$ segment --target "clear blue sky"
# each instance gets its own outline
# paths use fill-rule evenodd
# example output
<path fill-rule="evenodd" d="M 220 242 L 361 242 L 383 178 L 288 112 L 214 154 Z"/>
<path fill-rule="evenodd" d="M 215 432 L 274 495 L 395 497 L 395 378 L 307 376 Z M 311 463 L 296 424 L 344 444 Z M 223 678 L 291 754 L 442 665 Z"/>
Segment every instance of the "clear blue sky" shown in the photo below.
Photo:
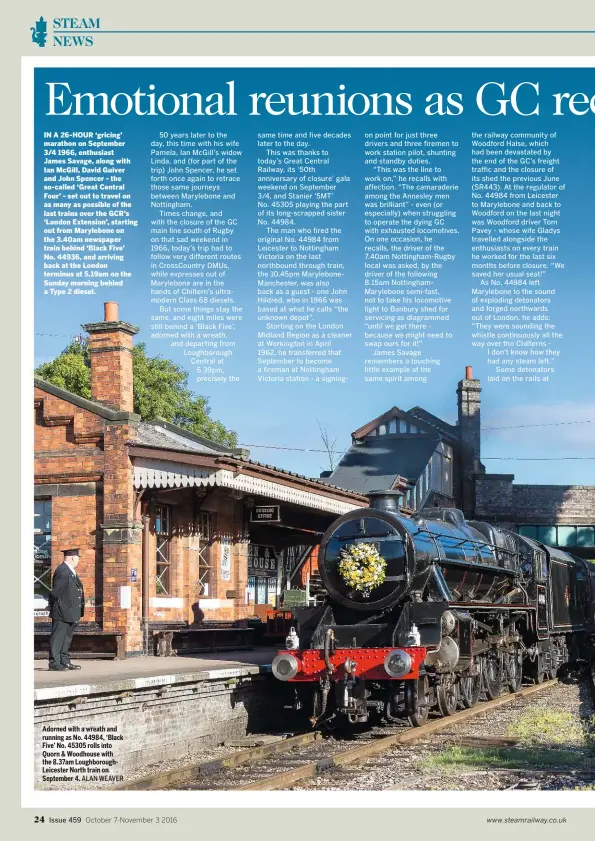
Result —
<path fill-rule="evenodd" d="M 161 131 L 222 130 L 242 142 L 242 188 L 234 209 L 239 221 L 236 246 L 245 257 L 228 276 L 238 303 L 245 305 L 246 317 L 236 338 L 241 349 L 229 371 L 241 377 L 240 383 L 191 386 L 209 397 L 213 416 L 237 432 L 241 444 L 320 449 L 319 420 L 341 451 L 349 446 L 351 431 L 395 405 L 405 409 L 417 404 L 453 423 L 456 418 L 456 385 L 468 364 L 483 381 L 482 420 L 485 428 L 595 420 L 593 385 L 594 239 L 593 234 L 595 115 L 552 117 L 551 93 L 562 91 L 595 93 L 594 70 L 482 70 L 214 69 L 36 69 L 36 365 L 57 355 L 85 321 L 101 320 L 103 299 L 118 298 L 121 318 L 138 325 L 150 353 L 164 355 L 189 368 L 180 349 L 170 349 L 165 342 L 150 342 L 148 195 L 149 143 Z M 256 382 L 255 167 L 256 131 L 351 131 L 356 155 L 346 158 L 347 144 L 328 147 L 339 157 L 336 168 L 353 174 L 348 190 L 350 206 L 340 258 L 347 266 L 350 312 L 345 324 L 356 336 L 349 351 L 350 381 L 345 384 L 277 384 Z M 453 265 L 439 276 L 438 289 L 453 299 L 450 328 L 455 336 L 449 345 L 426 348 L 444 359 L 426 384 L 391 385 L 362 382 L 363 337 L 362 294 L 363 243 L 362 188 L 364 172 L 361 137 L 365 131 L 430 130 L 460 141 L 459 154 L 449 173 L 462 186 L 451 206 L 457 208 L 460 234 L 448 247 L 458 255 Z M 555 149 L 561 160 L 559 173 L 567 184 L 561 217 L 560 256 L 566 268 L 544 278 L 543 284 L 557 287 L 554 321 L 564 336 L 561 355 L 549 383 L 488 384 L 486 362 L 470 344 L 470 136 L 472 131 L 558 131 Z M 90 130 L 124 131 L 129 155 L 135 162 L 129 185 L 140 226 L 128 239 L 126 267 L 134 275 L 117 295 L 75 296 L 60 300 L 43 294 L 40 215 L 42 210 L 42 131 Z M 573 459 L 595 455 L 595 424 L 578 424 L 484 431 L 482 457 L 573 458 L 565 461 L 485 461 L 488 471 L 514 473 L 518 482 L 595 484 L 595 461 Z M 46 117 L 47 81 L 67 81 L 77 91 L 134 91 L 154 83 L 161 90 L 206 92 L 222 89 L 228 80 L 235 79 L 238 117 Z M 342 82 L 351 91 L 412 91 L 415 112 L 407 117 L 248 117 L 247 94 L 254 91 L 336 91 Z M 526 80 L 540 83 L 542 112 L 538 117 L 489 118 L 478 113 L 474 100 L 477 88 L 488 79 L 514 84 Z M 327 467 L 324 454 L 254 447 L 253 458 L 314 477 Z M 422 99 L 432 91 L 461 91 L 466 111 L 459 117 L 425 117 Z"/>

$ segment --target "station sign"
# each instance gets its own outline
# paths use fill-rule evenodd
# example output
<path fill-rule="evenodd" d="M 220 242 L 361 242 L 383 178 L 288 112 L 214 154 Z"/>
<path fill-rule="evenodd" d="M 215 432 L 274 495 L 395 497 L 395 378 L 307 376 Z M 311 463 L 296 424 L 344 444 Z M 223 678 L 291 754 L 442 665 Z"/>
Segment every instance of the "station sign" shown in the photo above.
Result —
<path fill-rule="evenodd" d="M 283 607 L 287 608 L 303 606 L 307 605 L 307 595 L 306 590 L 300 589 L 293 589 L 283 591 Z"/>
<path fill-rule="evenodd" d="M 248 568 L 250 573 L 267 572 L 277 572 L 278 561 L 275 549 L 273 547 L 258 545 L 250 543 L 248 547 Z"/>
<path fill-rule="evenodd" d="M 250 521 L 256 523 L 281 523 L 280 509 L 280 505 L 272 505 L 270 506 L 256 506 L 251 509 L 250 514 Z"/>
<path fill-rule="evenodd" d="M 227 581 L 231 580 L 231 543 L 227 540 L 221 541 L 220 570 L 220 576 L 221 580 Z"/>

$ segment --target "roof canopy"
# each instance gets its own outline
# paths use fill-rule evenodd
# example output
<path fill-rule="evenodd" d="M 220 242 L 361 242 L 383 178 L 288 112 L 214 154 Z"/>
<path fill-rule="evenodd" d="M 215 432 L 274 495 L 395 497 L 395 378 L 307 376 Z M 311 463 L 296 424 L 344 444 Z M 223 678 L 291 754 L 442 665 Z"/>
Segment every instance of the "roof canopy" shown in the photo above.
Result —
<path fill-rule="evenodd" d="M 357 501 L 349 502 L 323 492 L 324 487 L 322 482 L 320 493 L 300 487 L 293 483 L 277 480 L 273 477 L 257 476 L 249 472 L 238 472 L 230 466 L 202 465 L 134 455 L 133 460 L 133 480 L 135 488 L 223 487 L 250 494 L 299 505 L 339 515 L 360 507 L 362 503 Z"/>

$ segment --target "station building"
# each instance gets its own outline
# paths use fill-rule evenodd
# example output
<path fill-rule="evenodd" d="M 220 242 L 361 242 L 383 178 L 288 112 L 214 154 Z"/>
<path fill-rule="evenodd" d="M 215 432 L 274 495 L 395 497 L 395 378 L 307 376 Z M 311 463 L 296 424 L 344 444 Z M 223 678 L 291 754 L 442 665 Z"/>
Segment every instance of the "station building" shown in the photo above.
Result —
<path fill-rule="evenodd" d="M 515 483 L 513 474 L 489 474 L 481 461 L 481 382 L 474 376 L 470 366 L 457 387 L 457 424 L 450 424 L 417 405 L 405 412 L 395 406 L 353 432 L 351 445 L 335 469 L 320 475 L 326 482 L 362 494 L 377 489 L 401 489 L 405 507 L 416 511 L 436 507 L 454 507 L 462 510 L 468 519 L 487 520 L 587 559 L 595 560 L 595 486 L 577 485 L 539 485 Z"/>
<path fill-rule="evenodd" d="M 80 627 L 94 639 L 98 651 L 108 636 L 118 637 L 121 656 L 150 652 L 155 631 L 211 623 L 238 623 L 279 604 L 280 594 L 294 583 L 308 595 L 309 574 L 316 575 L 316 548 L 324 531 L 337 516 L 367 503 L 364 495 L 254 461 L 247 450 L 228 448 L 159 419 L 144 423 L 133 410 L 132 344 L 138 328 L 119 319 L 117 304 L 105 304 L 104 321 L 83 325 L 89 336 L 92 398 L 87 400 L 37 378 L 34 391 L 35 433 L 34 608 L 36 630 L 48 632 L 48 597 L 53 569 L 63 560 L 63 550 L 79 548 L 81 560 L 77 571 L 85 586 L 85 615 Z"/>

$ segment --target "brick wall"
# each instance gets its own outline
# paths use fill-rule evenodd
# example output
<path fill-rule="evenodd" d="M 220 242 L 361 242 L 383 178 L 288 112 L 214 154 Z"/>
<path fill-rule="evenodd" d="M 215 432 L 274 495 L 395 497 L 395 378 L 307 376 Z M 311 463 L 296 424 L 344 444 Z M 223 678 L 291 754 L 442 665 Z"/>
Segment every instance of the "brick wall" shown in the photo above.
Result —
<path fill-rule="evenodd" d="M 101 524 L 103 517 L 103 490 L 102 481 L 105 459 L 102 444 L 104 429 L 102 418 L 35 387 L 34 398 L 34 432 L 35 448 L 34 465 L 36 498 L 52 499 L 52 525 L 51 564 L 52 572 L 62 562 L 64 549 L 80 548 L 81 556 L 78 572 L 84 584 L 86 600 L 85 622 L 101 621 L 103 588 L 101 564 Z M 45 617 L 39 617 L 40 622 L 48 621 Z"/>
<path fill-rule="evenodd" d="M 63 453 L 79 453 L 87 451 L 98 456 L 101 466 L 103 461 L 103 453 L 94 449 L 103 437 L 103 419 L 36 387 L 34 391 L 34 401 L 35 447 L 36 451 L 52 453 L 58 450 Z"/>
<path fill-rule="evenodd" d="M 192 606 L 198 599 L 199 591 L 199 559 L 200 537 L 195 523 L 197 506 L 191 489 L 180 489 L 179 491 L 167 493 L 156 493 L 150 505 L 146 505 L 144 509 L 149 519 L 148 554 L 149 578 L 151 583 L 149 609 L 149 619 L 154 622 L 192 622 L 194 618 Z M 156 589 L 158 536 L 155 531 L 154 505 L 170 505 L 171 516 L 172 536 L 170 542 L 170 557 L 169 594 L 157 594 Z M 178 605 L 178 599 L 182 599 L 182 606 Z M 154 602 L 157 597 L 159 603 Z"/>
<path fill-rule="evenodd" d="M 496 520 L 509 519 L 513 514 L 512 492 L 514 476 L 510 474 L 487 474 L 475 478 L 475 517 Z"/>
<path fill-rule="evenodd" d="M 101 566 L 96 559 L 101 557 L 101 544 L 100 525 L 102 518 L 102 495 L 95 495 L 52 496 L 52 509 L 53 530 L 52 539 L 52 570 L 63 561 L 62 549 L 80 548 L 80 561 L 77 571 L 85 590 L 85 611 L 84 620 L 88 622 L 101 621 L 102 617 L 103 578 Z"/>
<path fill-rule="evenodd" d="M 52 498 L 52 573 L 63 558 L 63 549 L 81 549 L 81 560 L 78 572 L 85 588 L 86 602 L 84 621 L 101 623 L 104 630 L 125 632 L 127 652 L 142 650 L 140 622 L 140 583 L 131 582 L 131 569 L 136 568 L 140 578 L 141 558 L 141 525 L 137 515 L 127 443 L 135 438 L 135 421 L 112 421 L 91 410 L 37 387 L 34 396 L 34 448 L 35 498 Z M 121 586 L 131 586 L 132 604 L 128 611 L 121 608 Z"/>
<path fill-rule="evenodd" d="M 513 485 L 513 510 L 517 522 L 533 522 L 571 524 L 586 524 L 595 523 L 595 486 L 523 485 Z"/>
<path fill-rule="evenodd" d="M 476 478 L 476 509 L 475 516 L 502 522 L 548 524 L 588 524 L 595 523 L 595 486 L 543 485 L 513 484 L 513 475 L 503 474 L 488 474 Z"/>
<path fill-rule="evenodd" d="M 101 526 L 103 537 L 104 602 L 103 623 L 105 631 L 126 633 L 126 650 L 130 653 L 143 651 L 141 621 L 142 608 L 141 603 L 140 573 L 142 565 L 142 523 L 132 481 L 132 468 L 127 449 L 127 442 L 135 438 L 135 423 L 107 423 L 104 441 L 105 456 L 104 485 L 104 522 Z M 131 606 L 125 610 L 121 606 L 121 586 L 131 587 Z M 132 581 L 132 569 L 137 571 L 136 581 Z"/>
<path fill-rule="evenodd" d="M 248 541 L 243 531 L 244 510 L 242 500 L 237 500 L 227 491 L 216 489 L 210 491 L 206 500 L 196 500 L 194 489 L 181 489 L 165 492 L 155 491 L 150 502 L 144 503 L 143 512 L 149 519 L 148 550 L 149 579 L 151 583 L 149 615 L 150 622 L 192 622 L 196 619 L 192 608 L 197 602 L 206 620 L 230 621 L 247 616 L 247 607 L 244 603 L 247 584 Z M 158 536 L 155 531 L 155 505 L 168 505 L 171 513 L 172 533 L 170 544 L 170 557 L 169 594 L 156 594 L 157 556 Z M 213 519 L 212 541 L 206 552 L 211 565 L 208 594 L 201 595 L 200 576 L 200 550 L 203 543 L 198 530 L 199 511 L 211 512 Z M 222 564 L 224 552 L 229 554 L 229 579 L 222 578 Z"/>
<path fill-rule="evenodd" d="M 95 499 L 86 498 L 78 505 L 74 494 L 60 493 L 52 506 L 52 569 L 62 560 L 62 549 L 81 547 L 82 555 L 79 573 L 90 596 L 102 600 L 101 609 L 85 615 L 85 621 L 96 619 L 101 622 L 103 631 L 124 633 L 127 653 L 139 653 L 143 651 L 140 576 L 142 564 L 142 526 L 139 503 L 133 485 L 128 445 L 135 440 L 138 417 L 133 414 L 133 382 L 132 351 L 133 337 L 139 328 L 119 320 L 117 303 L 105 304 L 104 321 L 84 325 L 90 336 L 92 402 L 55 394 L 52 386 L 35 388 L 35 479 L 38 497 L 45 483 L 67 488 L 69 483 L 96 482 Z M 131 606 L 123 607 L 124 588 L 130 588 Z"/>
<path fill-rule="evenodd" d="M 204 508 L 215 512 L 214 525 L 214 538 L 211 550 L 211 568 L 210 585 L 208 598 L 200 597 L 199 602 L 207 620 L 214 619 L 228 621 L 247 617 L 248 611 L 245 603 L 245 590 L 247 586 L 248 538 L 244 531 L 244 522 L 243 502 L 234 498 L 230 493 L 216 488 L 209 496 Z M 229 578 L 224 578 L 224 558 L 229 554 Z"/>
<path fill-rule="evenodd" d="M 135 769 L 153 764 L 158 771 L 160 763 L 181 758 L 201 747 L 220 744 L 227 739 L 239 737 L 281 724 L 283 715 L 284 689 L 272 677 L 253 676 L 236 679 L 211 679 L 173 686 L 163 693 L 159 688 L 133 691 L 126 698 L 119 693 L 98 694 L 84 704 L 72 704 L 70 699 L 35 704 L 35 788 L 91 788 L 89 784 L 42 783 L 42 727 L 96 727 L 117 728 L 117 735 L 124 738 L 109 744 L 114 753 L 115 766 L 106 770 L 105 774 L 129 776 Z"/>

